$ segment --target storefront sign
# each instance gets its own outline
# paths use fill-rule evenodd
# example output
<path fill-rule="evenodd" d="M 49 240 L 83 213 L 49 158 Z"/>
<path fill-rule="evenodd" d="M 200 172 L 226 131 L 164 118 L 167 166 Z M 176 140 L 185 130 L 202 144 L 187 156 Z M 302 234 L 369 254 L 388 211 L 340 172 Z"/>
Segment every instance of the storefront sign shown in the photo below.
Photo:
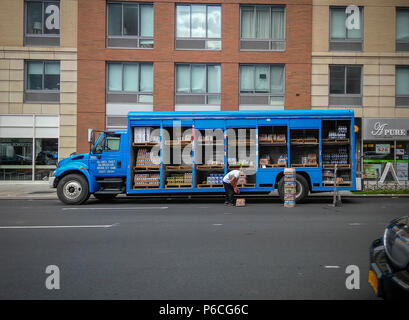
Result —
<path fill-rule="evenodd" d="M 389 154 L 390 152 L 390 144 L 376 144 L 376 149 L 375 147 L 376 153 L 377 154 Z"/>
<path fill-rule="evenodd" d="M 371 118 L 363 119 L 363 140 L 409 140 L 409 119 L 387 119 Z"/>

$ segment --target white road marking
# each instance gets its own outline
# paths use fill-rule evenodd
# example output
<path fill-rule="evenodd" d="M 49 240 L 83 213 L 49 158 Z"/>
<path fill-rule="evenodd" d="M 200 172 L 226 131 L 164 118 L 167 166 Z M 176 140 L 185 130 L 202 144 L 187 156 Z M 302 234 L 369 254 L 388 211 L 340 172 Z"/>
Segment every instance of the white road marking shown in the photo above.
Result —
<path fill-rule="evenodd" d="M 222 226 L 224 224 L 212 224 L 215 226 Z"/>
<path fill-rule="evenodd" d="M 64 211 L 67 210 L 161 210 L 168 209 L 168 207 L 65 207 L 61 209 Z"/>
<path fill-rule="evenodd" d="M 327 265 L 329 266 L 323 266 L 327 269 L 337 269 L 341 267 L 339 266 L 331 266 Z"/>
<path fill-rule="evenodd" d="M 222 213 L 226 215 L 231 215 L 233 213 Z"/>
<path fill-rule="evenodd" d="M 358 226 L 362 225 L 362 223 L 349 223 L 350 226 Z"/>
<path fill-rule="evenodd" d="M 0 226 L 0 229 L 51 229 L 70 228 L 110 228 L 119 225 L 119 223 L 114 223 L 116 224 L 106 225 L 74 225 L 68 226 L 70 225 L 62 226 Z"/>

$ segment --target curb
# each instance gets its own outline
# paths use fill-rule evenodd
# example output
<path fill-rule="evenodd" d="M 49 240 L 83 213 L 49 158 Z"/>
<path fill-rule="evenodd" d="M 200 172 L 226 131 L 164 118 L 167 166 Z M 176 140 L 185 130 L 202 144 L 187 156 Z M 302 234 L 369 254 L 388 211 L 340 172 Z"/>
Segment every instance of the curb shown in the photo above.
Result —
<path fill-rule="evenodd" d="M 356 195 L 350 194 L 348 195 L 341 195 L 341 198 L 375 198 L 379 197 L 386 198 L 401 198 L 409 197 L 409 194 L 360 194 Z M 58 200 L 58 197 L 55 195 L 46 196 L 42 197 L 36 196 L 20 195 L 22 196 L 16 195 L 18 196 L 0 196 L 0 200 Z M 315 194 L 308 197 L 315 198 L 331 198 L 334 196 L 331 194 Z M 121 195 L 117 198 L 127 198 L 131 199 L 136 197 L 128 197 L 125 195 Z M 274 198 L 279 196 L 274 195 L 272 196 L 268 196 Z"/>
<path fill-rule="evenodd" d="M 351 195 L 351 197 L 384 197 L 409 197 L 409 194 L 359 194 L 355 195 Z M 350 197 L 348 196 L 342 196 L 345 197 Z"/>

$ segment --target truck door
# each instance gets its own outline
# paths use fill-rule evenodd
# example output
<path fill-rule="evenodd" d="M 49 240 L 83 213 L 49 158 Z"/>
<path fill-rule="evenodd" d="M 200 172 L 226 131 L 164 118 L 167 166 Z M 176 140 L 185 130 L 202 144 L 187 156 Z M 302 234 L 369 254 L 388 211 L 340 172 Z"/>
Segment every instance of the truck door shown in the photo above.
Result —
<path fill-rule="evenodd" d="M 121 146 L 124 145 L 122 141 L 123 137 L 120 133 L 106 132 L 100 136 L 97 143 L 90 156 L 90 168 L 91 174 L 95 176 L 96 178 L 101 177 L 117 177 L 126 176 L 125 159 L 126 150 L 121 150 Z"/>

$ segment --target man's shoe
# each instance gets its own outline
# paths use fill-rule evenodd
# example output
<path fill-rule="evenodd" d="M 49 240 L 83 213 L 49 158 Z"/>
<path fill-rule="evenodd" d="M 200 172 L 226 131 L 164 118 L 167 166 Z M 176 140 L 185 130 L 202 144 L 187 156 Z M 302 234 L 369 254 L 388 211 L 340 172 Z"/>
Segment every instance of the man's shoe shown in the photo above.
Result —
<path fill-rule="evenodd" d="M 225 202 L 224 205 L 227 206 L 230 204 L 227 202 Z"/>

